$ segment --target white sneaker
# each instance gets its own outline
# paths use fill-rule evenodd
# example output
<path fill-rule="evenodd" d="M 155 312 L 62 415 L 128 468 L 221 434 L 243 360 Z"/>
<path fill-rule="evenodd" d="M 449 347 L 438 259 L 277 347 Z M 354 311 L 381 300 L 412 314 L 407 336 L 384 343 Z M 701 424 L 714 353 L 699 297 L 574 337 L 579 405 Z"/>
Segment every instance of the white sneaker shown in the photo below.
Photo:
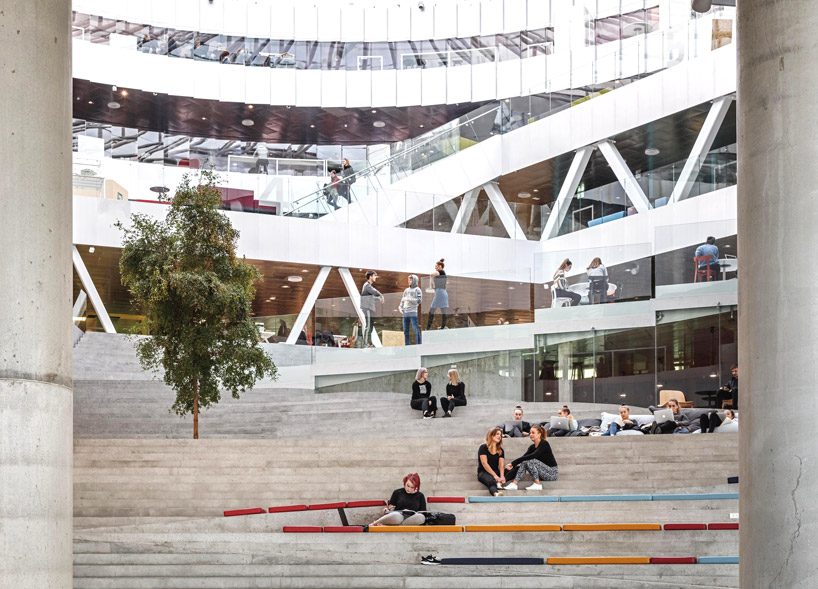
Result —
<path fill-rule="evenodd" d="M 518 488 L 516 482 L 512 482 L 505 484 L 503 487 L 504 490 L 509 490 L 514 491 L 518 490 Z"/>
<path fill-rule="evenodd" d="M 525 489 L 527 491 L 539 491 L 543 490 L 543 487 L 541 483 L 535 483 Z"/>

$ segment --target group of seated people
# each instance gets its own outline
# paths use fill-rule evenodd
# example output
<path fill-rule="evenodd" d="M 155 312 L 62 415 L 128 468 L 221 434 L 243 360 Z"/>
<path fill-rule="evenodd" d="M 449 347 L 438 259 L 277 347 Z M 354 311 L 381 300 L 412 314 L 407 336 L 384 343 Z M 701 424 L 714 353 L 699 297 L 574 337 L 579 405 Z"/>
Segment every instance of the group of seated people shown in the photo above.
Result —
<path fill-rule="evenodd" d="M 417 372 L 415 380 L 412 384 L 412 394 L 410 402 L 411 409 L 421 411 L 423 419 L 435 418 L 437 413 L 437 398 L 431 394 L 432 386 L 428 379 L 428 370 L 422 366 Z M 457 368 L 450 368 L 447 373 L 446 396 L 439 399 L 444 418 L 452 417 L 455 407 L 468 405 L 465 393 L 465 384 L 460 378 Z"/>
<path fill-rule="evenodd" d="M 686 434 L 698 432 L 707 433 L 737 431 L 738 421 L 736 413 L 731 409 L 725 409 L 722 417 L 717 410 L 692 409 L 683 412 L 677 399 L 669 399 L 663 408 L 651 408 L 653 415 L 649 416 L 631 416 L 629 407 L 625 405 L 619 406 L 619 417 L 613 417 L 600 435 L 605 436 L 613 436 L 623 434 Z M 601 424 L 606 424 L 604 419 Z"/>

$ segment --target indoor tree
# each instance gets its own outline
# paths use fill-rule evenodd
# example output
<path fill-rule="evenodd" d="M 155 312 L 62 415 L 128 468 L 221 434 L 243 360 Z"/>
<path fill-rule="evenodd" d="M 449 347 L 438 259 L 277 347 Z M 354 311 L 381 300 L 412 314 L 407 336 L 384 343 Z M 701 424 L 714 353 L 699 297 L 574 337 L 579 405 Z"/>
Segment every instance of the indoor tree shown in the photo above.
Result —
<path fill-rule="evenodd" d="M 116 224 L 124 235 L 124 246 L 120 261 L 122 282 L 145 317 L 142 330 L 151 336 L 136 343 L 139 360 L 144 369 L 157 371 L 161 367 L 164 371 L 164 382 L 175 391 L 176 398 L 171 410 L 181 416 L 193 414 L 193 438 L 198 439 L 198 410 L 218 403 L 223 389 L 235 398 L 266 376 L 276 378 L 277 368 L 259 345 L 259 335 L 251 314 L 256 282 L 262 277 L 257 269 L 236 255 L 237 232 L 226 215 L 219 210 L 221 199 L 213 174 L 204 171 L 198 184 L 192 184 L 189 176 L 184 177 L 170 203 L 165 219 L 155 219 L 143 214 L 132 214 L 130 225 Z"/>

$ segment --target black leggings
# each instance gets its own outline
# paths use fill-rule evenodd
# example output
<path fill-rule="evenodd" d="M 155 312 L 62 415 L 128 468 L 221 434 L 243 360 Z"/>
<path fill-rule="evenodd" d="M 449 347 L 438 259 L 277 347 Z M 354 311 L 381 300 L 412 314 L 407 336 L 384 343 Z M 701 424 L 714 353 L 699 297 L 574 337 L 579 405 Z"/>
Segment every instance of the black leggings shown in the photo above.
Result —
<path fill-rule="evenodd" d="M 412 409 L 416 410 L 420 410 L 424 412 L 424 414 L 428 412 L 434 413 L 437 409 L 437 400 L 435 396 L 430 396 L 427 398 L 423 398 L 410 400 L 410 405 Z"/>
<path fill-rule="evenodd" d="M 570 291 L 562 289 L 555 289 L 555 296 L 562 298 L 567 298 L 571 299 L 571 306 L 575 306 L 579 305 L 582 298 L 580 294 Z"/>
<path fill-rule="evenodd" d="M 465 406 L 468 402 L 464 399 L 456 398 L 452 398 L 450 401 L 448 397 L 441 397 L 440 401 L 441 407 L 444 412 L 449 411 L 451 414 L 456 406 Z"/>
<path fill-rule="evenodd" d="M 427 319 L 426 330 L 431 330 L 432 325 L 436 307 L 429 310 Z M 446 308 L 439 308 L 442 316 L 441 328 L 445 328 L 447 323 L 448 315 L 446 312 Z"/>
<path fill-rule="evenodd" d="M 478 481 L 484 485 L 488 488 L 490 494 L 493 495 L 498 491 L 497 483 L 493 476 L 491 476 L 488 472 L 482 471 L 478 473 Z"/>

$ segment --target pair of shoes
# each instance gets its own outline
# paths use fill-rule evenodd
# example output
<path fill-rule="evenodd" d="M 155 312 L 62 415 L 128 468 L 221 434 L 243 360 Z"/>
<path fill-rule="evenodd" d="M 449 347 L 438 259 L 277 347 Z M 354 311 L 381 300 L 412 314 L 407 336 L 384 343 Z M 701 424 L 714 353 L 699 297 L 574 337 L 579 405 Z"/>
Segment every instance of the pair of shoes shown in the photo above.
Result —
<path fill-rule="evenodd" d="M 443 418 L 448 418 L 452 416 L 451 413 L 452 412 L 447 411 L 445 412 L 444 413 Z"/>
<path fill-rule="evenodd" d="M 439 565 L 442 563 L 433 555 L 428 555 L 421 558 L 421 564 L 426 565 Z"/>
<path fill-rule="evenodd" d="M 422 416 L 423 419 L 429 419 L 431 416 L 429 412 L 424 412 Z"/>
<path fill-rule="evenodd" d="M 518 490 L 518 486 L 517 486 L 516 482 L 513 481 L 509 483 L 506 483 L 503 487 L 504 490 L 510 490 L 514 491 Z"/>
<path fill-rule="evenodd" d="M 498 496 L 502 496 L 504 495 L 504 491 L 501 489 L 497 489 L 499 490 L 492 494 L 496 497 Z"/>
<path fill-rule="evenodd" d="M 543 488 L 541 483 L 535 483 L 524 489 L 527 491 L 539 491 L 543 490 Z"/>

